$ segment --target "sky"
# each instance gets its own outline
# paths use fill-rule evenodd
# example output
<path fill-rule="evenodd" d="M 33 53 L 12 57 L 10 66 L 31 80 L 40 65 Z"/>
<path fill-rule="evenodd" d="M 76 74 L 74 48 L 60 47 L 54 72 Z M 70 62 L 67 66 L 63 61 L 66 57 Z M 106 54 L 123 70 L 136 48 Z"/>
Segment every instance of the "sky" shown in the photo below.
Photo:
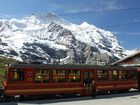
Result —
<path fill-rule="evenodd" d="M 99 28 L 101 28 L 112 32 L 117 38 L 120 42 L 120 43 L 125 49 L 129 49 L 129 50 L 133 49 L 138 48 L 140 49 L 140 0 L 0 0 L 0 18 L 8 18 L 6 19 L 15 18 L 22 18 L 26 16 L 29 16 L 34 13 L 47 13 L 52 12 L 56 14 L 62 18 L 76 24 L 80 24 L 84 22 L 85 21 L 90 24 L 92 24 Z"/>

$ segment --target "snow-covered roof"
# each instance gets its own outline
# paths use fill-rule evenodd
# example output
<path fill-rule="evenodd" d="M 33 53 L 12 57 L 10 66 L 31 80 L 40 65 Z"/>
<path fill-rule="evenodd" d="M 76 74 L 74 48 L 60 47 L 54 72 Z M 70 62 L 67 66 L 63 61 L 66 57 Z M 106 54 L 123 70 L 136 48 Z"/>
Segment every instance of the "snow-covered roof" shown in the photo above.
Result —
<path fill-rule="evenodd" d="M 138 55 L 140 54 L 140 51 L 138 51 L 126 57 L 115 62 L 110 65 L 115 65 L 128 59 Z"/>

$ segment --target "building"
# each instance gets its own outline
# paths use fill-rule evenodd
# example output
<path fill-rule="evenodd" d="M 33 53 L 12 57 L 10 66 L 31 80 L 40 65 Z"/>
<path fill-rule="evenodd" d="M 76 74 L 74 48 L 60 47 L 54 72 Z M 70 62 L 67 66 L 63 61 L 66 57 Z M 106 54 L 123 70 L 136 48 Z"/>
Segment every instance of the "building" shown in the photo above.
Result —
<path fill-rule="evenodd" d="M 111 65 L 118 66 L 139 66 L 140 68 L 140 51 L 137 51 L 137 52 L 126 57 L 111 64 Z"/>

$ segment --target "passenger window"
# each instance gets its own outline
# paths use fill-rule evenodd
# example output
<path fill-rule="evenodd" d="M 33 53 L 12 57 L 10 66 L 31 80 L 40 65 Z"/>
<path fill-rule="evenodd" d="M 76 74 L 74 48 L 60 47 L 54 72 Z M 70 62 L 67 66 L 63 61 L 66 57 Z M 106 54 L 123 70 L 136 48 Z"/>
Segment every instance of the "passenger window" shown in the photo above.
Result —
<path fill-rule="evenodd" d="M 44 83 L 48 83 L 49 81 L 49 74 L 50 74 L 49 70 L 36 70 L 35 77 L 35 82 L 38 83 L 43 82 Z"/>
<path fill-rule="evenodd" d="M 128 79 L 135 80 L 137 80 L 138 76 L 137 77 L 137 72 L 135 71 L 128 71 Z"/>
<path fill-rule="evenodd" d="M 127 78 L 127 72 L 123 70 L 124 71 L 119 71 L 119 79 L 126 80 Z"/>
<path fill-rule="evenodd" d="M 106 80 L 107 79 L 106 76 L 107 78 L 107 74 L 106 70 L 97 70 L 97 79 L 100 80 Z"/>
<path fill-rule="evenodd" d="M 23 81 L 24 79 L 24 73 L 23 69 L 12 69 L 10 73 L 10 80 L 13 81 Z"/>
<path fill-rule="evenodd" d="M 65 70 L 53 70 L 53 82 L 55 82 L 62 83 L 66 81 L 65 74 L 66 76 Z"/>
<path fill-rule="evenodd" d="M 109 80 L 118 80 L 118 75 L 117 70 L 113 70 L 109 71 Z"/>
<path fill-rule="evenodd" d="M 69 70 L 68 73 L 68 81 L 71 82 L 80 82 L 80 70 Z"/>

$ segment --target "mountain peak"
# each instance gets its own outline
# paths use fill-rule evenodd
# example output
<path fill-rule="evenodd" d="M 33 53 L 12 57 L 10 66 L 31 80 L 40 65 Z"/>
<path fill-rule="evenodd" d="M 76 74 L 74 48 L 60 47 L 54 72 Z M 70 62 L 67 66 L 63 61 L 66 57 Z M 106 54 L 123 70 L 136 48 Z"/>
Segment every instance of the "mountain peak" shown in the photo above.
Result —
<path fill-rule="evenodd" d="M 84 22 L 80 25 L 70 23 L 58 16 L 53 13 L 47 13 L 49 14 L 42 13 L 38 14 L 33 14 L 30 16 L 26 17 L 22 19 L 13 19 L 1 22 L 0 25 L 1 25 L 0 30 L 0 55 L 11 57 L 15 59 L 21 59 L 21 61 L 36 60 L 49 63 L 53 62 L 53 60 L 60 58 L 61 63 L 90 63 L 96 64 L 96 62 L 94 63 L 95 59 L 99 56 L 100 61 L 104 61 L 107 59 L 103 56 L 108 54 L 108 58 L 111 61 L 122 56 L 123 56 L 125 49 L 119 45 L 119 44 L 116 38 L 111 33 L 111 32 L 100 29 L 93 25 L 86 22 Z"/>
<path fill-rule="evenodd" d="M 32 18 L 32 17 L 36 18 L 41 22 L 45 24 L 47 24 L 51 22 L 59 23 L 63 23 L 64 24 L 69 23 L 67 21 L 58 16 L 54 13 L 50 12 L 50 13 L 45 14 L 47 13 L 45 13 L 33 14 L 27 18 Z"/>
<path fill-rule="evenodd" d="M 86 22 L 84 22 L 79 26 L 84 27 L 89 27 L 91 25 Z"/>
<path fill-rule="evenodd" d="M 48 14 L 44 13 L 32 14 L 32 16 L 34 16 L 38 18 L 48 18 L 59 19 L 61 18 L 56 15 L 56 14 L 49 12 L 51 13 L 46 13 Z"/>

